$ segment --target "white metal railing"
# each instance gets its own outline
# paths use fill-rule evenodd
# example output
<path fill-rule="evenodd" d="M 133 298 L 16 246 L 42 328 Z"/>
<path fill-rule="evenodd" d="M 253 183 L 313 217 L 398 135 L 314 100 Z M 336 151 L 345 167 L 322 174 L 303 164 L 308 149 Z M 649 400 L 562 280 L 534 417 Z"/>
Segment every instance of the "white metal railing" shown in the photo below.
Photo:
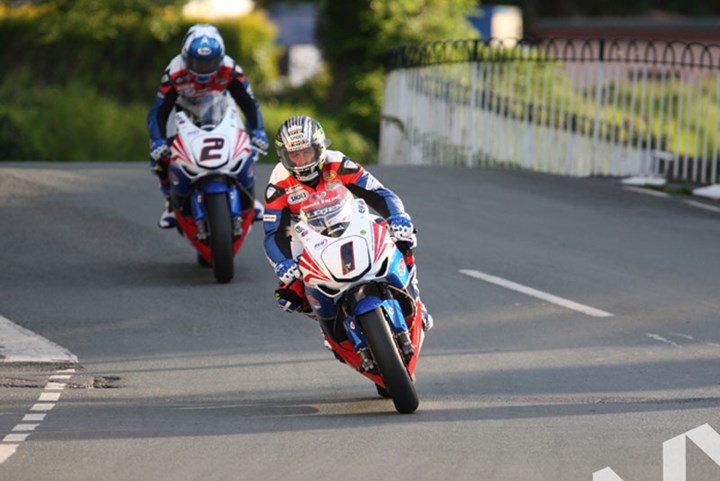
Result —
<path fill-rule="evenodd" d="M 596 175 L 662 177 L 699 184 L 719 183 L 718 160 L 720 129 L 720 46 L 693 43 L 622 40 L 589 40 L 555 39 L 538 44 L 519 42 L 508 48 L 492 41 L 463 40 L 396 49 L 387 53 L 387 73 L 380 137 L 380 163 L 389 164 L 512 165 L 551 173 L 581 176 Z"/>

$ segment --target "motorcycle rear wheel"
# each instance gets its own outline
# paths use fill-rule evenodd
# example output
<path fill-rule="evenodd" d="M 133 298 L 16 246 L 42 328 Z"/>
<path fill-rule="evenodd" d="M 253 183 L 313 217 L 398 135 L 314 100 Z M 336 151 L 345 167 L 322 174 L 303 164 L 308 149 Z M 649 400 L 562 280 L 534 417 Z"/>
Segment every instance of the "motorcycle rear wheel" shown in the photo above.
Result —
<path fill-rule="evenodd" d="M 231 217 L 227 197 L 225 193 L 207 194 L 205 198 L 206 208 L 206 216 L 209 226 L 209 239 L 212 262 L 213 275 L 218 283 L 227 283 L 231 281 L 234 276 L 233 242 Z"/>
<path fill-rule="evenodd" d="M 380 307 L 360 316 L 359 321 L 368 344 L 386 387 L 396 409 L 400 413 L 406 414 L 413 413 L 419 405 L 419 400 L 411 378 L 401 357 L 388 324 Z"/>

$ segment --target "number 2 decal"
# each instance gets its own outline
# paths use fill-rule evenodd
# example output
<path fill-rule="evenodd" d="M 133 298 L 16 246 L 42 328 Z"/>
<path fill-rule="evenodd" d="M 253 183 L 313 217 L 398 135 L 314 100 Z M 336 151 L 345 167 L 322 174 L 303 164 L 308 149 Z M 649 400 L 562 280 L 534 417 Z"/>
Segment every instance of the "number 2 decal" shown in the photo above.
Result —
<path fill-rule="evenodd" d="M 204 139 L 203 144 L 204 146 L 200 154 L 200 161 L 207 161 L 221 159 L 222 157 L 221 152 L 224 146 L 225 140 L 220 137 L 213 137 Z"/>

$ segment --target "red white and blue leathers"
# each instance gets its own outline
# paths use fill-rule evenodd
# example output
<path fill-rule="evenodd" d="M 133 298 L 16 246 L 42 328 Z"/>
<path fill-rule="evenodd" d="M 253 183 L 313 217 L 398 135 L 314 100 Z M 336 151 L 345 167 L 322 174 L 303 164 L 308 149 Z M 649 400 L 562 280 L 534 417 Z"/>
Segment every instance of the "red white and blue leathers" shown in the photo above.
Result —
<path fill-rule="evenodd" d="M 168 121 L 174 107 L 180 97 L 192 98 L 204 95 L 211 91 L 228 91 L 244 115 L 248 132 L 252 135 L 253 131 L 262 130 L 264 136 L 264 123 L 259 104 L 254 96 L 253 92 L 248 80 L 241 67 L 230 57 L 225 55 L 217 72 L 209 76 L 209 81 L 205 83 L 197 83 L 197 76 L 189 71 L 182 55 L 177 55 L 170 62 L 162 76 L 160 85 L 154 102 L 148 114 L 147 121 L 147 126 L 151 142 L 166 141 L 168 136 Z M 240 176 L 241 183 L 246 187 L 250 187 L 254 182 L 254 169 L 250 167 L 248 172 Z M 161 177 L 161 188 L 167 189 L 167 179 Z"/>
<path fill-rule="evenodd" d="M 403 203 L 397 195 L 387 188 L 359 164 L 351 160 L 339 151 L 327 150 L 325 160 L 316 183 L 309 185 L 301 182 L 291 175 L 283 165 L 278 164 L 271 174 L 265 194 L 265 214 L 263 220 L 265 235 L 264 247 L 268 259 L 274 268 L 278 263 L 294 258 L 297 253 L 292 252 L 292 239 L 290 227 L 299 214 L 302 201 L 306 199 L 314 192 L 324 190 L 327 183 L 341 181 L 353 195 L 362 199 L 382 217 L 387 218 L 391 216 L 405 213 Z"/>
<path fill-rule="evenodd" d="M 280 162 L 271 174 L 265 194 L 265 213 L 263 220 L 265 235 L 264 246 L 267 258 L 278 275 L 279 268 L 294 263 L 302 248 L 300 242 L 293 242 L 292 228 L 299 215 L 302 202 L 315 192 L 325 190 L 328 183 L 342 182 L 353 195 L 362 199 L 379 215 L 392 223 L 392 218 L 404 218 L 409 222 L 409 218 L 399 197 L 361 166 L 338 151 L 326 150 L 319 176 L 307 183 L 298 181 Z M 281 277 L 279 289 L 275 293 L 281 307 L 287 311 L 303 312 L 317 317 L 327 335 L 334 339 L 332 324 L 336 315 L 333 309 L 318 310 L 314 314 L 306 295 L 303 283 L 296 281 L 283 281 Z M 408 287 L 411 294 L 417 301 L 422 313 L 424 329 L 429 330 L 434 322 L 420 299 L 416 272 L 414 278 Z M 411 248 L 415 243 L 405 242 L 405 246 L 411 249 L 404 251 L 405 263 L 414 271 L 414 256 Z"/>

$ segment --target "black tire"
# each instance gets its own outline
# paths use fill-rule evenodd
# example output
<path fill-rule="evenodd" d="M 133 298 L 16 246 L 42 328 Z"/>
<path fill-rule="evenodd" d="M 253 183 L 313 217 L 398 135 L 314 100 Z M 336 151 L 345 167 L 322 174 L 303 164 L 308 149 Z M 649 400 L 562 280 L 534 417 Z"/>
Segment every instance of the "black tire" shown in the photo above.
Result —
<path fill-rule="evenodd" d="M 218 283 L 227 283 L 231 281 L 234 275 L 233 242 L 231 217 L 226 194 L 222 193 L 216 194 L 209 194 L 205 196 L 206 212 L 206 218 L 208 223 L 209 239 L 214 277 Z"/>
<path fill-rule="evenodd" d="M 385 320 L 382 310 L 379 306 L 374 310 L 360 316 L 359 321 L 371 352 L 374 358 L 389 394 L 397 411 L 404 414 L 414 413 L 419 404 L 419 400 L 414 386 L 406 367 L 403 362 L 387 321 Z"/>

